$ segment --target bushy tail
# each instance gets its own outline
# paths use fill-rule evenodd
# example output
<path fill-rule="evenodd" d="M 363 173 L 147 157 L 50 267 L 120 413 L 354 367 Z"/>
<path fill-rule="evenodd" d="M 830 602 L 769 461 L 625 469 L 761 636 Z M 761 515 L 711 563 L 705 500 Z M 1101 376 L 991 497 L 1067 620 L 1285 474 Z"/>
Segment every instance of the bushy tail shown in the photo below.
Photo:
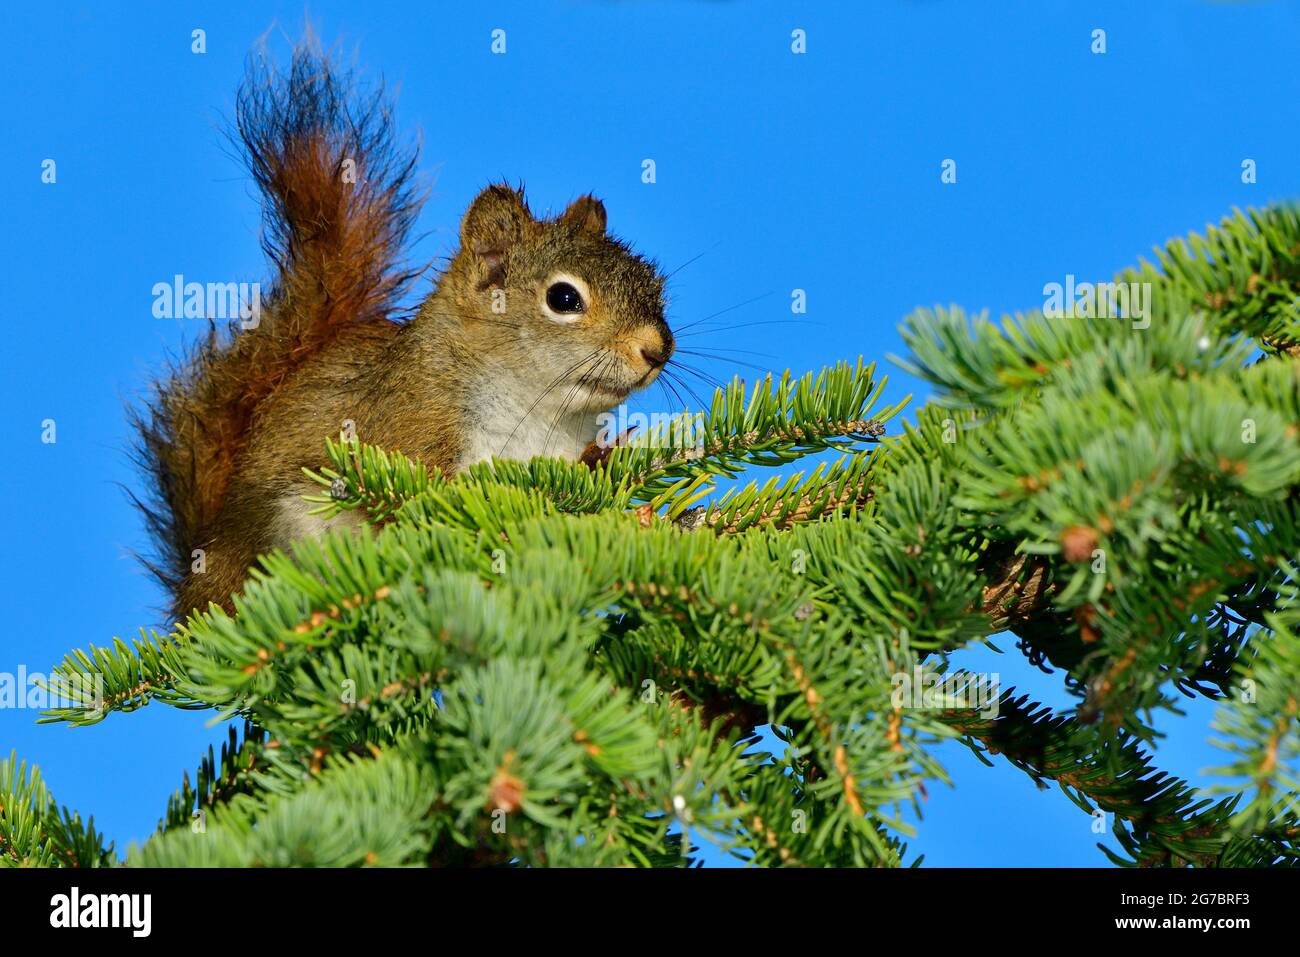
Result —
<path fill-rule="evenodd" d="M 277 72 L 264 50 L 254 55 L 238 97 L 236 120 L 231 134 L 263 196 L 263 245 L 274 272 L 269 289 L 262 291 L 260 323 L 252 329 L 210 327 L 208 336 L 157 387 L 149 405 L 134 416 L 139 435 L 137 457 L 152 481 L 153 495 L 138 503 L 145 515 L 158 555 L 148 565 L 175 596 L 190 569 L 193 549 L 202 548 L 247 439 L 250 421 L 258 405 L 305 361 L 328 345 L 347 327 L 365 323 L 386 323 L 417 271 L 401 264 L 402 250 L 423 198 L 411 185 L 418 149 L 399 145 L 383 89 L 359 96 L 348 73 L 336 73 L 327 55 L 310 38 L 296 50 L 288 74 Z"/>

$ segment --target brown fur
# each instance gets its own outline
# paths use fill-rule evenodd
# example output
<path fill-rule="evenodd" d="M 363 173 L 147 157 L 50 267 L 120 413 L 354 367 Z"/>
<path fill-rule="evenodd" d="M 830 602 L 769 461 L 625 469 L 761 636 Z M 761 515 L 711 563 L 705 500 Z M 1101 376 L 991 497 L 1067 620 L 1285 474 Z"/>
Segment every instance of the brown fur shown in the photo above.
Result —
<path fill-rule="evenodd" d="M 255 60 L 238 100 L 237 133 L 252 174 L 265 196 L 265 246 L 276 273 L 257 329 L 213 334 L 164 385 L 140 422 L 142 458 L 155 480 L 158 499 L 145 510 L 163 557 L 156 570 L 175 595 L 173 614 L 179 618 L 214 601 L 227 608 L 258 554 L 285 545 L 303 529 L 290 503 L 316 488 L 305 481 L 301 469 L 325 465 L 324 442 L 351 420 L 361 441 L 403 451 L 453 474 L 463 463 L 492 455 L 512 414 L 533 434 L 522 448 L 573 456 L 571 444 L 551 452 L 552 432 L 588 428 L 587 419 L 652 381 L 674 345 L 663 315 L 662 279 L 657 268 L 605 233 L 606 211 L 597 199 L 583 196 L 555 220 L 536 220 L 519 190 L 492 185 L 474 201 L 461 226 L 461 245 L 414 318 L 404 324 L 389 320 L 414 275 L 398 261 L 420 202 L 409 187 L 416 153 L 397 149 L 386 102 L 378 95 L 360 100 L 311 46 L 298 50 L 286 78 Z M 546 305 L 546 291 L 561 272 L 587 287 L 582 315 L 557 317 Z M 191 571 L 194 549 L 204 551 L 204 573 Z M 343 176 L 347 159 L 356 163 L 356 183 Z"/>

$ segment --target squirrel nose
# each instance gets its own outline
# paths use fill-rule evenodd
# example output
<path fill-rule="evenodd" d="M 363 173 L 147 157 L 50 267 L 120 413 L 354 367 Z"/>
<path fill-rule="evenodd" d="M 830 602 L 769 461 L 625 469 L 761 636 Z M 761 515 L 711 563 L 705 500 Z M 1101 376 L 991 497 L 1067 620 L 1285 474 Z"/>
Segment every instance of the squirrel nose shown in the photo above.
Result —
<path fill-rule="evenodd" d="M 663 352 L 657 352 L 643 346 L 640 349 L 640 356 L 653 368 L 657 368 L 661 367 L 666 363 L 668 356 Z"/>

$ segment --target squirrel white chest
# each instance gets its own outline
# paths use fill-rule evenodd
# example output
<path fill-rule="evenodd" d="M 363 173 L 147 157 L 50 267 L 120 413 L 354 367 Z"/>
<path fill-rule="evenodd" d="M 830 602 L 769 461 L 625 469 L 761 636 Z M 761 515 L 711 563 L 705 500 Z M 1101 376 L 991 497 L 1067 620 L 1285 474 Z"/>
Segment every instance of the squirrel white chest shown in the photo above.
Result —
<path fill-rule="evenodd" d="M 596 413 L 566 411 L 564 394 L 549 396 L 539 401 L 536 384 L 520 388 L 507 380 L 479 390 L 468 409 L 468 433 L 466 445 L 459 464 L 461 468 L 493 458 L 524 460 L 537 456 L 577 459 L 597 434 L 599 424 Z"/>

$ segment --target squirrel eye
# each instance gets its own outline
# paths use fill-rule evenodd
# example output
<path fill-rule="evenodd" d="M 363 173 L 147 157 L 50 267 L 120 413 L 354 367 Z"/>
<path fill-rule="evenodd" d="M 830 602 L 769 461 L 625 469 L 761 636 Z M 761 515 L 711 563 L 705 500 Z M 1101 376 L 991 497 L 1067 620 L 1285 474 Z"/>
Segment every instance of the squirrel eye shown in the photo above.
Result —
<path fill-rule="evenodd" d="M 578 290 L 570 283 L 561 281 L 555 283 L 548 288 L 546 295 L 546 303 L 551 310 L 559 314 L 573 314 L 583 312 L 585 307 L 582 297 Z"/>

